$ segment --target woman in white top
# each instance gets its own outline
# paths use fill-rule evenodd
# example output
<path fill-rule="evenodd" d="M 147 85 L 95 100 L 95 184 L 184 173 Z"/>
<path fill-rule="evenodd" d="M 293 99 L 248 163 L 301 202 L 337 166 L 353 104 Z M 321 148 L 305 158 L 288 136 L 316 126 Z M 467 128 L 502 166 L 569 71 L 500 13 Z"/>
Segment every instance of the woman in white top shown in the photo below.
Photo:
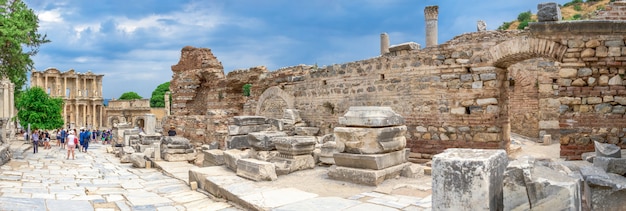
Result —
<path fill-rule="evenodd" d="M 67 148 L 68 152 L 66 160 L 67 159 L 69 159 L 70 153 L 71 153 L 73 161 L 75 159 L 75 155 L 76 141 L 75 143 L 76 136 L 74 135 L 74 131 L 70 131 L 68 136 L 66 140 Z"/>

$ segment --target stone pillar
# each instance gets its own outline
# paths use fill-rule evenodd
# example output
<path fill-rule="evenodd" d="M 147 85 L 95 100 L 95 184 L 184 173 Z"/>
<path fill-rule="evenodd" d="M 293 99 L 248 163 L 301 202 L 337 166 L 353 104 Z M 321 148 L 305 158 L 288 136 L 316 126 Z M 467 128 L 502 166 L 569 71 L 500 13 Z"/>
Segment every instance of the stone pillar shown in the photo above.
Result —
<path fill-rule="evenodd" d="M 505 150 L 462 149 L 452 148 L 434 156 L 432 161 L 432 210 L 503 210 L 503 186 L 504 172 L 508 164 L 508 160 Z"/>
<path fill-rule="evenodd" d="M 67 106 L 69 105 L 64 104 L 63 107 L 63 115 L 64 125 L 63 127 L 65 128 L 69 122 L 69 120 L 67 118 Z"/>
<path fill-rule="evenodd" d="M 171 92 L 169 91 L 167 91 L 164 96 L 165 99 L 164 99 L 166 114 L 167 116 L 171 115 L 171 111 L 170 100 Z"/>
<path fill-rule="evenodd" d="M 68 98 L 67 93 L 67 77 L 63 77 L 64 82 L 62 83 L 64 83 L 62 93 L 62 95 L 64 99 Z"/>
<path fill-rule="evenodd" d="M 148 135 L 156 134 L 155 133 L 156 123 L 156 118 L 154 114 L 146 114 L 144 120 L 144 132 Z"/>
<path fill-rule="evenodd" d="M 438 41 L 438 6 L 427 6 L 424 11 L 425 15 L 426 25 L 426 47 L 433 47 L 437 46 Z"/>
<path fill-rule="evenodd" d="M 103 105 L 101 105 L 99 110 L 100 111 L 99 114 L 99 126 L 102 127 L 103 125 L 103 121 L 102 123 L 103 119 Z"/>
<path fill-rule="evenodd" d="M 79 83 L 79 79 L 78 76 L 75 76 L 75 82 L 74 93 L 75 91 L 73 98 L 76 99 L 79 97 L 80 89 Z"/>
<path fill-rule="evenodd" d="M 75 119 L 74 122 L 76 126 L 78 126 L 80 118 L 79 117 L 79 106 L 77 103 L 73 106 L 75 106 L 74 115 Z"/>
<path fill-rule="evenodd" d="M 92 106 L 91 113 L 91 118 L 92 116 L 91 122 L 93 123 L 91 123 L 94 129 L 96 126 L 96 106 L 95 102 Z"/>
<path fill-rule="evenodd" d="M 389 38 L 387 33 L 381 33 L 380 38 L 380 47 L 381 55 L 384 55 L 390 52 L 389 50 L 390 44 Z"/>

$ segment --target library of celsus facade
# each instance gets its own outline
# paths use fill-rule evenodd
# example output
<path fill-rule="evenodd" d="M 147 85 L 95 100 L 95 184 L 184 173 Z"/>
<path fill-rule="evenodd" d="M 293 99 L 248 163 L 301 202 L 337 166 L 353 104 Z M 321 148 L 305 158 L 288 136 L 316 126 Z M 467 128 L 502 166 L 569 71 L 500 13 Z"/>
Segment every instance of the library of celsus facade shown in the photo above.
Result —
<path fill-rule="evenodd" d="M 104 75 L 95 74 L 89 71 L 85 73 L 79 73 L 72 69 L 66 72 L 62 72 L 54 68 L 49 68 L 44 71 L 39 71 L 33 70 L 31 74 L 31 87 L 41 87 L 52 97 L 60 97 L 64 100 L 63 115 L 65 127 L 72 128 L 77 128 L 84 127 L 94 129 L 101 127 L 103 124 L 104 112 L 102 92 L 102 80 Z"/>

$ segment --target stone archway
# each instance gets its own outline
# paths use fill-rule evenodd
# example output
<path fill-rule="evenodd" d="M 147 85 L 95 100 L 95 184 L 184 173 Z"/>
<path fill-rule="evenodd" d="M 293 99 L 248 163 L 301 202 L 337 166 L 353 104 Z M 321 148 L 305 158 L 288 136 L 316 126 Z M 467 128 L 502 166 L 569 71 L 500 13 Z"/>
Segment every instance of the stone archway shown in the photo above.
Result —
<path fill-rule="evenodd" d="M 122 118 L 124 117 L 120 116 L 109 116 L 107 120 L 108 125 L 112 128 L 116 126 L 114 125 L 120 123 L 125 122 Z"/>
<path fill-rule="evenodd" d="M 550 40 L 531 38 L 524 36 L 503 42 L 489 49 L 494 66 L 506 70 L 506 76 L 509 86 L 503 89 L 503 97 L 507 101 L 503 104 L 508 107 L 508 124 L 511 132 L 538 140 L 545 134 L 552 134 L 552 138 L 558 140 L 558 132 L 555 127 L 548 123 L 557 122 L 556 127 L 558 127 L 559 113 L 559 107 L 553 104 L 559 101 L 553 97 L 553 87 L 554 81 L 558 76 L 558 62 L 562 61 L 564 55 L 568 47 L 559 43 Z"/>
<path fill-rule="evenodd" d="M 282 117 L 283 109 L 294 109 L 294 100 L 295 102 L 294 96 L 284 91 L 278 87 L 274 86 L 265 90 L 259 98 L 259 99 L 255 113 L 255 115 L 262 115 L 275 118 Z"/>
<path fill-rule="evenodd" d="M 531 38 L 525 37 L 520 37 L 500 43 L 497 45 L 490 48 L 489 51 L 493 60 L 493 65 L 497 67 L 505 69 L 514 64 L 528 59 L 540 57 L 549 58 L 559 62 L 561 62 L 564 55 L 567 49 L 567 46 L 561 44 L 553 41 L 543 39 Z"/>
<path fill-rule="evenodd" d="M 140 128 L 143 132 L 143 129 L 145 125 L 145 121 L 146 121 L 144 117 L 142 116 L 138 117 L 136 117 L 132 122 L 132 126 L 134 127 L 136 127 Z"/>

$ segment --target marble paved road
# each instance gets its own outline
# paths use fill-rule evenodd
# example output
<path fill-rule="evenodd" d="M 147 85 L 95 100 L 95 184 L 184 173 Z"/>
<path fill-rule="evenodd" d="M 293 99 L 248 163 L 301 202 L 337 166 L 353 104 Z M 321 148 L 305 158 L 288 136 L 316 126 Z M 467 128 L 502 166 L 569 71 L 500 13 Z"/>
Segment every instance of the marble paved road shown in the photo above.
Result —
<path fill-rule="evenodd" d="M 87 210 L 107 211 L 146 210 L 239 210 L 226 202 L 212 200 L 209 196 L 196 191 L 192 191 L 183 181 L 169 177 L 155 169 L 144 169 L 134 168 L 129 164 L 121 164 L 114 155 L 106 153 L 104 147 L 99 144 L 91 144 L 88 153 L 77 152 L 75 159 L 66 159 L 66 151 L 55 147 L 45 150 L 40 147 L 39 153 L 33 154 L 32 150 L 26 150 L 22 152 L 16 152 L 13 159 L 8 163 L 0 167 L 0 210 L 48 210 L 52 211 Z"/>

